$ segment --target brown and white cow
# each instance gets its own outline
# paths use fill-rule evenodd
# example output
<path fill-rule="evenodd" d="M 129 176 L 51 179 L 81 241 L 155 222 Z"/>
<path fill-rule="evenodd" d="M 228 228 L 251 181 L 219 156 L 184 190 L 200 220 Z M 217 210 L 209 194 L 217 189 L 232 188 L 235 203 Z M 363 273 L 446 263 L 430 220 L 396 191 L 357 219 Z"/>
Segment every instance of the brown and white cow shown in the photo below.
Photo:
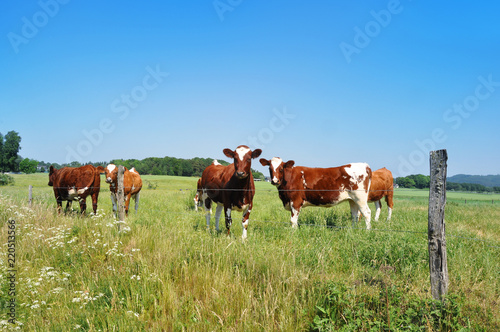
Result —
<path fill-rule="evenodd" d="M 138 172 L 133 168 L 129 170 L 125 167 L 124 168 L 123 185 L 124 189 L 125 203 L 125 212 L 127 216 L 128 214 L 129 206 L 131 198 L 134 198 L 135 202 L 135 208 L 136 214 L 139 206 L 140 191 L 142 187 L 142 181 L 140 176 Z M 115 164 L 110 164 L 106 166 L 105 173 L 106 181 L 110 186 L 111 196 L 113 211 L 116 215 L 117 207 L 117 201 L 118 179 L 118 168 Z"/>
<path fill-rule="evenodd" d="M 194 203 L 195 211 L 198 211 L 198 208 L 201 202 L 202 191 L 201 186 L 201 177 L 197 182 L 197 190 L 194 199 Z"/>
<path fill-rule="evenodd" d="M 253 151 L 247 146 L 241 145 L 234 150 L 224 149 L 223 152 L 228 158 L 232 158 L 234 162 L 228 166 L 224 166 L 214 162 L 204 170 L 201 179 L 202 199 L 206 213 L 207 229 L 210 225 L 210 210 L 213 201 L 217 204 L 215 216 L 215 227 L 218 232 L 219 228 L 219 220 L 223 208 L 224 210 L 226 227 L 229 235 L 232 222 L 231 211 L 235 210 L 243 212 L 242 225 L 243 229 L 242 236 L 244 240 L 247 236 L 248 220 L 253 204 L 253 199 L 255 190 L 253 176 L 251 170 L 251 163 L 252 159 L 259 157 L 262 152 L 261 148 Z"/>
<path fill-rule="evenodd" d="M 388 206 L 388 214 L 387 221 L 390 221 L 392 213 L 393 205 L 393 179 L 392 172 L 388 170 L 384 167 L 375 171 L 373 171 L 371 185 L 368 197 L 368 202 L 375 202 L 376 212 L 374 220 L 378 221 L 380 215 L 381 209 L 381 199 L 385 197 L 386 202 Z"/>
<path fill-rule="evenodd" d="M 332 168 L 314 168 L 295 166 L 293 160 L 283 162 L 281 158 L 274 157 L 270 160 L 260 159 L 261 164 L 269 167 L 272 185 L 277 186 L 279 195 L 285 209 L 291 212 L 291 227 L 298 227 L 298 217 L 302 208 L 308 206 L 314 206 L 329 207 L 347 200 L 350 204 L 351 213 L 354 223 L 358 218 L 358 210 L 365 218 L 367 230 L 371 228 L 371 212 L 367 202 L 371 179 L 371 170 L 367 163 L 354 163 Z"/>
<path fill-rule="evenodd" d="M 70 208 L 73 200 L 79 200 L 81 213 L 84 214 L 86 210 L 86 200 L 87 196 L 91 195 L 94 214 L 97 214 L 97 205 L 100 188 L 100 173 L 104 173 L 104 168 L 101 166 L 95 167 L 92 165 L 86 165 L 77 168 L 71 167 L 64 167 L 60 169 L 50 166 L 48 185 L 53 187 L 54 193 L 57 203 L 58 212 L 60 213 L 62 209 L 62 201 L 67 201 L 66 207 L 66 211 Z"/>

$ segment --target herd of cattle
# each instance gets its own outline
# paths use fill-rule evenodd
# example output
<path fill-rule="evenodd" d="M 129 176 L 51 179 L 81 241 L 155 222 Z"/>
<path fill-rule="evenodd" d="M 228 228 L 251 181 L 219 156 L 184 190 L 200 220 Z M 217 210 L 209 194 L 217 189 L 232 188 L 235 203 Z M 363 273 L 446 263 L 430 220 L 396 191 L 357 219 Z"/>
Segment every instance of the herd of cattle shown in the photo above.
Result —
<path fill-rule="evenodd" d="M 353 163 L 333 168 L 315 168 L 295 166 L 293 160 L 285 162 L 280 158 L 275 157 L 269 160 L 261 158 L 259 163 L 269 167 L 271 183 L 277 187 L 279 196 L 285 209 L 291 212 L 291 226 L 297 228 L 299 214 L 302 208 L 308 206 L 316 206 L 329 207 L 345 201 L 349 201 L 353 222 L 357 222 L 361 213 L 365 219 L 367 229 L 371 229 L 371 212 L 367 202 L 375 202 L 376 209 L 375 222 L 379 218 L 381 207 L 380 201 L 385 197 L 388 207 L 388 220 L 390 220 L 393 206 L 393 180 L 392 173 L 384 168 L 374 171 L 365 163 Z M 247 230 L 255 192 L 254 181 L 251 169 L 251 161 L 262 154 L 262 149 L 251 150 L 248 146 L 241 145 L 234 150 L 228 149 L 223 150 L 224 155 L 234 160 L 232 164 L 224 166 L 215 161 L 203 171 L 202 177 L 198 180 L 195 198 L 195 208 L 201 203 L 205 207 L 207 227 L 211 226 L 210 222 L 212 202 L 216 203 L 215 228 L 219 231 L 219 220 L 223 209 L 224 211 L 226 228 L 229 233 L 232 222 L 231 212 L 234 210 L 243 212 L 242 224 L 243 228 L 242 238 L 247 238 Z M 49 175 L 49 186 L 53 186 L 59 213 L 62 208 L 62 201 L 67 201 L 66 209 L 70 208 L 72 200 L 79 200 L 81 213 L 85 213 L 87 196 L 92 196 L 93 213 L 97 213 L 97 204 L 100 187 L 100 174 L 104 173 L 107 182 L 110 186 L 112 204 L 115 214 L 117 209 L 117 183 L 118 167 L 110 163 L 106 168 L 87 165 L 77 168 L 65 167 L 58 170 L 51 165 Z M 133 167 L 130 171 L 125 167 L 124 178 L 125 211 L 128 215 L 130 199 L 135 198 L 135 208 L 137 212 L 142 181 L 138 172 Z"/>

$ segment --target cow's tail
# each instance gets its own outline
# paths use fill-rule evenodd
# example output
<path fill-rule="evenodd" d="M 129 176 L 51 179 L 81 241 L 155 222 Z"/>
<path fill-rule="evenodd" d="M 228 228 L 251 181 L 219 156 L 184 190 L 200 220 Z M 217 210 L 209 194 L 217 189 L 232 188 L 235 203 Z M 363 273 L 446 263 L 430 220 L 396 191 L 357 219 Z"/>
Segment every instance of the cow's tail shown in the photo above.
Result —
<path fill-rule="evenodd" d="M 99 190 L 101 186 L 97 187 L 95 182 L 96 177 L 100 177 L 100 173 L 104 173 L 104 167 L 100 166 L 99 166 L 95 168 L 94 173 L 92 177 L 90 177 L 89 181 L 83 189 L 78 190 L 78 194 L 82 194 L 86 191 L 90 189 L 91 194 L 93 192 L 94 192 L 95 189 Z"/>
<path fill-rule="evenodd" d="M 366 192 L 368 193 L 371 187 L 372 177 L 372 171 L 369 165 L 367 163 L 366 165 L 366 169 L 368 176 L 368 186 Z"/>

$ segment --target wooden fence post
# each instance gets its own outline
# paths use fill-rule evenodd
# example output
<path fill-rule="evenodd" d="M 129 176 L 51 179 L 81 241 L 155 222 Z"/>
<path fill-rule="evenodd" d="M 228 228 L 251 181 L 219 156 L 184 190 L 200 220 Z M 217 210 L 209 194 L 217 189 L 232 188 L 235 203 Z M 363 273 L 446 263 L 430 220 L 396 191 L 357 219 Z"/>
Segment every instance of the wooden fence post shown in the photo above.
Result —
<path fill-rule="evenodd" d="M 124 175 L 124 167 L 120 165 L 118 168 L 118 175 L 117 180 L 118 184 L 117 193 L 117 197 L 118 219 L 118 229 L 120 232 L 120 228 L 122 221 L 123 223 L 125 219 L 124 192 L 124 181 L 123 183 Z"/>
<path fill-rule="evenodd" d="M 428 243 L 430 272 L 431 292 L 434 299 L 444 301 L 444 297 L 447 293 L 449 281 L 448 276 L 445 229 L 444 213 L 446 202 L 446 185 L 447 163 L 447 150 L 430 151 L 430 184 L 429 199 L 428 222 Z"/>
<path fill-rule="evenodd" d="M 29 185 L 29 207 L 33 206 L 32 205 L 32 201 L 33 197 L 32 192 L 33 186 L 31 185 Z"/>

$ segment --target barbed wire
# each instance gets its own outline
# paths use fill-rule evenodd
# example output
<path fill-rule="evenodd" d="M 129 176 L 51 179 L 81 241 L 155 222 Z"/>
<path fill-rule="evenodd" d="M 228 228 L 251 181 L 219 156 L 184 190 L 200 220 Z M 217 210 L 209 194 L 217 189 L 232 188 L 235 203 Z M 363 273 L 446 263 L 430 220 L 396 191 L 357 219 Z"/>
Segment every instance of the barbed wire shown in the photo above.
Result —
<path fill-rule="evenodd" d="M 372 228 L 368 230 L 364 227 L 346 226 L 330 225 L 303 223 L 298 222 L 299 227 L 322 227 L 326 228 L 343 230 L 344 229 L 351 229 L 365 231 L 390 232 L 400 233 L 417 234 L 428 234 L 428 231 L 421 231 L 401 230 L 382 228 Z M 481 239 L 451 234 L 446 233 L 446 236 L 449 237 L 461 238 L 462 239 L 478 241 L 485 243 L 484 245 L 488 247 L 500 249 L 500 246 L 498 246 L 487 244 L 488 240 Z M 290 221 L 278 221 L 268 220 L 252 219 L 248 219 L 249 223 L 256 222 L 276 224 L 290 224 Z M 169 214 L 186 215 L 191 216 L 194 214 L 178 211 L 175 212 L 171 211 L 163 211 L 161 212 Z M 223 217 L 222 215 L 220 221 L 224 221 Z M 193 211 L 195 214 L 199 214 L 199 212 Z M 161 211 L 159 210 L 154 210 L 151 211 Z"/>
<path fill-rule="evenodd" d="M 280 192 L 328 192 L 361 191 L 365 192 L 365 189 L 347 189 L 349 188 L 342 189 L 284 189 L 270 188 L 266 189 L 262 188 L 256 189 L 228 188 L 203 188 L 199 190 L 216 191 L 242 191 L 265 192 L 271 192 L 275 191 Z M 102 191 L 112 191 L 106 187 L 98 187 L 92 186 L 88 187 L 72 186 L 59 187 L 47 186 L 32 186 L 33 189 L 40 188 L 44 189 L 48 188 L 63 189 L 75 189 L 79 190 L 86 189 L 84 190 L 98 188 Z M 143 185 L 142 189 L 148 190 L 169 191 L 199 191 L 195 188 L 145 188 Z M 406 189 L 402 190 L 398 190 L 378 189 L 374 190 L 370 189 L 369 192 L 391 192 L 395 193 L 414 192 L 422 192 L 422 189 Z M 477 193 L 483 195 L 494 195 L 494 193 Z M 131 189 L 136 187 L 131 187 L 125 186 L 124 189 Z M 458 192 L 463 194 L 472 193 L 476 192 Z"/>

